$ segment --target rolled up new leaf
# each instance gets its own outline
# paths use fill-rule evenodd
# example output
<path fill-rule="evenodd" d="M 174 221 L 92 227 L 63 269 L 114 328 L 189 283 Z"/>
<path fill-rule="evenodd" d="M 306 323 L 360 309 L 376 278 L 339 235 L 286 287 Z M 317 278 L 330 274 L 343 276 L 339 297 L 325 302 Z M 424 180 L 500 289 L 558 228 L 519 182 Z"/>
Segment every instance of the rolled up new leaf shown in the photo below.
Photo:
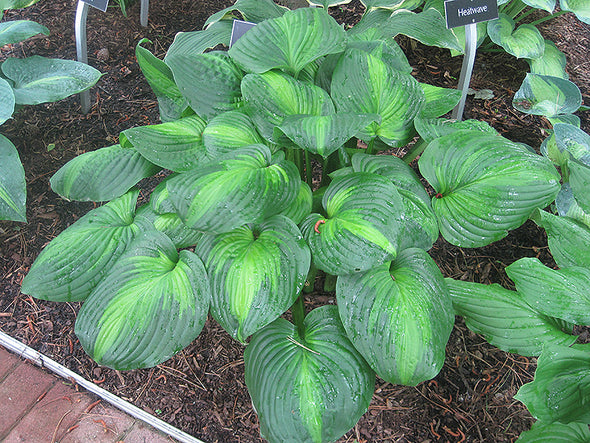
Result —
<path fill-rule="evenodd" d="M 373 393 L 375 377 L 374 373 L 348 339 L 338 316 L 337 308 L 333 306 L 321 306 L 307 315 L 303 324 L 304 336 L 300 336 L 296 327 L 285 319 L 280 318 L 254 335 L 244 354 L 246 383 L 255 409 L 258 414 L 262 436 L 272 443 L 291 441 L 313 443 L 335 441 L 352 428 L 367 409 Z"/>

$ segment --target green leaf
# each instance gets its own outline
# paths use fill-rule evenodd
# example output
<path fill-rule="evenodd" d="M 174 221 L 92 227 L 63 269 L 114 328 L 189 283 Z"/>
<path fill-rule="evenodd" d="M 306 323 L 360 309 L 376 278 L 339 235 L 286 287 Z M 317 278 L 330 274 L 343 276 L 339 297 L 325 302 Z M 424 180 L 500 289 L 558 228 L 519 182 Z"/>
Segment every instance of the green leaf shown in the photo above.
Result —
<path fill-rule="evenodd" d="M 262 436 L 272 443 L 291 441 L 310 443 L 335 441 L 352 428 L 368 408 L 373 393 L 375 377 L 372 371 L 347 338 L 335 306 L 323 306 L 311 312 L 305 319 L 303 326 L 304 336 L 299 335 L 296 327 L 284 319 L 278 319 L 253 337 L 244 354 L 246 384 L 259 418 Z"/>
<path fill-rule="evenodd" d="M 303 234 L 311 248 L 316 266 L 329 274 L 342 275 L 369 269 L 395 257 L 397 251 L 403 211 L 403 203 L 397 190 L 390 180 L 375 174 L 365 173 L 354 173 L 332 181 L 325 193 L 321 202 L 328 217 L 315 213 L 307 217 L 301 224 Z"/>
<path fill-rule="evenodd" d="M 532 25 L 528 24 L 522 24 L 515 29 L 515 22 L 511 17 L 501 12 L 498 19 L 492 20 L 487 22 L 487 27 L 488 35 L 493 42 L 500 46 L 508 53 L 518 58 L 524 58 L 533 59 L 543 56 L 545 46 L 543 38 L 539 31 Z"/>
<path fill-rule="evenodd" d="M 0 12 L 7 9 L 20 9 L 25 8 L 34 4 L 40 0 L 2 0 L 2 5 L 0 8 Z M 1 19 L 1 14 L 0 17 Z"/>
<path fill-rule="evenodd" d="M 268 148 L 263 145 L 253 145 L 236 151 L 232 157 L 215 165 L 179 174 L 167 182 L 169 197 L 184 223 L 191 228 L 212 233 L 221 233 L 228 232 L 246 223 L 260 222 L 264 217 L 279 213 L 289 206 L 296 197 L 301 182 L 298 171 L 294 164 L 285 160 L 281 153 L 272 157 Z"/>
<path fill-rule="evenodd" d="M 160 117 L 163 122 L 171 121 L 179 119 L 188 105 L 187 101 L 182 95 L 174 80 L 173 74 L 167 64 L 153 55 L 150 51 L 140 45 L 146 42 L 151 43 L 151 41 L 145 38 L 139 41 L 136 46 L 135 53 L 140 68 L 146 80 L 152 89 L 159 103 Z"/>
<path fill-rule="evenodd" d="M 521 433 L 516 443 L 588 443 L 590 440 L 590 432 L 587 424 L 577 423 L 573 423 L 565 424 L 557 422 L 549 424 L 541 421 L 537 421 L 533 425 L 530 430 Z"/>
<path fill-rule="evenodd" d="M 590 135 L 583 131 L 577 127 L 570 124 L 558 123 L 554 125 L 555 144 L 561 153 L 566 152 L 570 154 L 565 156 L 565 158 L 571 157 L 590 167 Z"/>
<path fill-rule="evenodd" d="M 276 215 L 257 225 L 239 227 L 229 233 L 206 237 L 199 243 L 197 252 L 203 259 L 210 277 L 213 291 L 211 313 L 218 322 L 231 336 L 243 343 L 252 334 L 269 324 L 290 308 L 297 298 L 305 282 L 311 261 L 310 251 L 295 223 L 282 215 Z"/>
<path fill-rule="evenodd" d="M 321 6 L 325 9 L 327 9 L 330 7 L 339 6 L 337 5 L 347 4 L 351 2 L 351 0 L 308 0 L 309 4 L 312 5 L 317 6 Z"/>
<path fill-rule="evenodd" d="M 2 124 L 12 116 L 14 112 L 15 106 L 15 98 L 13 90 L 11 86 L 7 81 L 0 77 L 0 125 Z"/>
<path fill-rule="evenodd" d="M 557 77 L 527 73 L 525 79 L 513 99 L 513 106 L 518 110 L 527 114 L 540 115 L 551 117 L 557 116 L 561 114 L 570 114 L 578 110 L 582 103 L 582 98 L 580 90 L 575 84 L 568 80 Z"/>
<path fill-rule="evenodd" d="M 441 116 L 452 110 L 459 103 L 461 96 L 461 91 L 457 89 L 453 89 L 438 87 L 424 83 L 420 83 L 425 95 L 425 102 L 419 114 L 420 117 L 426 119 L 433 119 Z"/>
<path fill-rule="evenodd" d="M 333 74 L 331 92 L 339 112 L 348 112 L 362 114 L 378 114 L 381 118 L 381 123 L 372 123 L 357 136 L 367 142 L 377 136 L 384 142 L 390 146 L 404 145 L 414 134 L 412 120 L 418 113 L 424 102 L 424 93 L 420 85 L 412 76 L 398 71 L 390 67 L 380 60 L 363 51 L 357 50 L 347 50 L 338 63 Z"/>
<path fill-rule="evenodd" d="M 14 93 L 17 104 L 32 105 L 48 102 L 54 102 L 88 89 L 96 83 L 101 76 L 100 72 L 86 64 L 70 60 L 50 59 L 38 56 L 32 56 L 22 59 L 10 58 L 2 63 L 1 68 L 4 75 L 13 82 Z"/>
<path fill-rule="evenodd" d="M 554 43 L 550 40 L 545 40 L 545 49 L 542 56 L 534 59 L 527 59 L 531 73 L 536 74 L 558 77 L 564 79 L 568 79 L 568 75 L 565 69 L 566 65 L 566 58 L 564 53 L 560 51 Z"/>
<path fill-rule="evenodd" d="M 45 247 L 35 261 L 23 281 L 21 291 L 26 294 L 42 299 L 54 301 L 81 301 L 85 299 L 122 254 L 133 239 L 145 227 L 134 220 L 136 202 L 139 191 L 135 188 L 121 197 L 91 211 L 62 232 Z"/>
<path fill-rule="evenodd" d="M 502 137 L 473 131 L 459 131 L 431 141 L 418 162 L 420 172 L 436 191 L 432 204 L 439 221 L 439 228 L 444 238 L 452 244 L 463 247 L 481 247 L 506 236 L 509 230 L 517 228 L 525 222 L 534 209 L 544 207 L 554 200 L 560 188 L 559 175 L 549 160 L 532 152 L 522 145 L 514 143 Z"/>
<path fill-rule="evenodd" d="M 254 144 L 263 143 L 263 139 L 258 133 L 251 119 L 245 114 L 239 111 L 229 111 L 218 115 L 209 122 L 203 132 L 203 141 L 206 151 L 206 156 L 210 159 L 216 159 L 238 148 Z"/>
<path fill-rule="evenodd" d="M 590 24 L 590 4 L 585 0 L 560 0 L 560 7 L 562 11 L 569 11 L 574 13 L 579 20 L 587 24 Z"/>
<path fill-rule="evenodd" d="M 301 181 L 301 186 L 296 198 L 286 209 L 281 212 L 281 214 L 289 218 L 297 224 L 300 224 L 304 218 L 311 214 L 313 198 L 311 189 L 307 183 Z"/>
<path fill-rule="evenodd" d="M 2 135 L 0 135 L 0 220 L 11 220 L 15 221 L 26 222 L 26 186 L 24 169 L 22 165 L 16 148 L 11 141 Z"/>
<path fill-rule="evenodd" d="M 429 119 L 425 119 L 421 117 L 417 117 L 414 121 L 414 125 L 417 131 L 424 141 L 428 143 L 435 139 L 458 131 L 467 130 L 478 131 L 491 134 L 498 134 L 495 129 L 485 122 L 471 119 L 460 121 L 449 120 L 444 118 Z"/>
<path fill-rule="evenodd" d="M 590 168 L 579 161 L 571 160 L 568 161 L 569 175 L 569 181 L 575 198 L 581 209 L 586 212 L 590 212 Z"/>
<path fill-rule="evenodd" d="M 586 424 L 590 423 L 590 411 L 587 407 L 587 400 L 590 395 L 590 354 L 586 351 L 579 350 L 562 346 L 549 346 L 544 350 L 539 359 L 534 381 L 521 387 L 514 398 L 524 403 L 534 417 L 548 424 L 558 421 L 562 423 L 582 422 Z"/>
<path fill-rule="evenodd" d="M 482 334 L 489 343 L 506 352 L 515 353 L 526 356 L 539 356 L 545 344 L 557 344 L 569 346 L 576 341 L 576 337 L 566 333 L 562 330 L 556 320 L 537 311 L 526 302 L 520 293 L 505 289 L 497 284 L 487 285 L 476 283 L 460 281 L 447 278 L 446 282 L 449 289 L 456 314 L 464 317 L 468 328 L 477 333 Z"/>
<path fill-rule="evenodd" d="M 336 288 L 339 313 L 347 333 L 355 347 L 382 379 L 391 383 L 414 386 L 421 382 L 435 377 L 442 367 L 445 357 L 445 347 L 454 323 L 454 317 L 450 296 L 443 277 L 435 262 L 421 249 L 410 248 L 402 251 L 392 263 L 386 263 L 363 273 L 339 276 Z"/>
<path fill-rule="evenodd" d="M 224 20 L 212 24 L 206 29 L 197 31 L 185 32 L 181 32 L 177 33 L 172 44 L 168 50 L 164 59 L 164 63 L 168 64 L 169 58 L 177 56 L 188 57 L 200 54 L 219 45 L 229 46 L 233 23 L 233 20 Z"/>
<path fill-rule="evenodd" d="M 362 32 L 353 32 L 353 27 L 347 34 L 347 48 L 350 48 L 362 50 L 380 59 L 393 68 L 404 73 L 410 74 L 413 69 L 410 65 L 403 51 L 397 43 L 387 33 L 375 28 L 370 28 Z"/>
<path fill-rule="evenodd" d="M 537 258 L 522 258 L 505 268 L 510 279 L 514 281 L 517 289 L 522 295 L 525 301 L 540 312 L 550 316 L 556 317 L 580 325 L 590 325 L 590 268 L 578 267 L 570 267 L 558 270 L 554 270 L 544 265 Z"/>
<path fill-rule="evenodd" d="M 396 9 L 402 4 L 404 0 L 361 0 L 361 3 L 364 4 L 367 10 L 378 8 L 389 10 L 390 9 Z"/>
<path fill-rule="evenodd" d="M 210 286 L 204 266 L 194 253 L 184 250 L 179 254 L 169 238 L 157 231 L 148 231 L 139 236 L 90 295 L 80 310 L 75 325 L 75 331 L 84 349 L 97 363 L 119 370 L 152 367 L 167 360 L 188 345 L 199 335 L 206 321 L 210 303 Z"/>
<path fill-rule="evenodd" d="M 574 197 L 573 192 L 569 183 L 564 183 L 555 201 L 555 207 L 559 215 L 563 217 L 568 217 L 577 221 L 585 226 L 590 227 L 590 213 L 585 212 L 578 204 Z"/>
<path fill-rule="evenodd" d="M 208 29 L 220 20 L 227 18 L 235 18 L 235 15 L 231 14 L 234 11 L 239 11 L 244 19 L 249 22 L 258 23 L 268 19 L 279 17 L 285 13 L 288 9 L 277 4 L 271 0 L 237 0 L 233 5 L 218 12 L 210 16 L 206 21 L 204 26 Z"/>
<path fill-rule="evenodd" d="M 241 99 L 240 84 L 242 77 L 242 72 L 232 61 L 225 51 L 213 51 L 203 54 L 167 53 L 166 62 L 173 73 L 175 82 L 192 109 L 203 119 L 208 120 L 223 112 L 236 109 Z"/>
<path fill-rule="evenodd" d="M 554 10 L 556 5 L 556 0 L 522 0 L 524 4 L 525 4 L 533 8 L 541 9 L 546 11 L 551 14 Z"/>
<path fill-rule="evenodd" d="M 171 239 L 177 249 L 185 248 L 196 245 L 203 236 L 203 233 L 187 227 L 181 220 L 177 214 L 173 213 L 168 213 L 158 214 L 150 204 L 146 204 L 139 208 L 136 213 L 137 217 L 145 217 L 157 230 L 162 232 Z"/>
<path fill-rule="evenodd" d="M 27 20 L 17 20 L 0 23 L 0 47 L 9 44 L 18 43 L 40 33 L 45 35 L 49 35 L 49 30 L 44 26 L 35 22 Z M 3 7 L 1 9 L 9 9 Z"/>
<path fill-rule="evenodd" d="M 52 189 L 63 197 L 70 200 L 87 201 L 107 201 L 124 194 L 142 179 L 153 175 L 161 169 L 145 159 L 135 149 L 123 148 L 119 145 L 114 145 L 79 155 L 71 160 L 62 167 L 51 177 L 50 182 Z"/>
<path fill-rule="evenodd" d="M 152 163 L 167 169 L 177 172 L 191 170 L 207 159 L 203 139 L 203 133 L 206 123 L 199 116 L 194 115 L 177 120 L 161 124 L 132 128 L 122 132 L 141 155 Z"/>
<path fill-rule="evenodd" d="M 229 53 L 233 60 L 247 72 L 254 73 L 262 73 L 275 69 L 282 69 L 296 77 L 305 66 L 317 59 L 328 54 L 343 52 L 345 45 L 344 41 L 345 35 L 344 29 L 324 10 L 320 8 L 300 8 L 293 11 L 287 11 L 280 17 L 264 21 L 245 34 L 230 48 Z"/>

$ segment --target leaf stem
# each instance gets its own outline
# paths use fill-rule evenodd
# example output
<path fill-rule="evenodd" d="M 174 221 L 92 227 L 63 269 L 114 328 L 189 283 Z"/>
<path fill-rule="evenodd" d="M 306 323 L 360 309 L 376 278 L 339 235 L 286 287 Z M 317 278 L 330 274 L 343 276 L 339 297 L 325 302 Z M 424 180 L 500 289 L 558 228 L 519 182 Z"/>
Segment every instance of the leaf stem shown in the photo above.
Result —
<path fill-rule="evenodd" d="M 304 151 L 305 159 L 305 165 L 306 181 L 312 190 L 313 188 L 313 182 L 312 184 L 313 178 L 312 171 L 313 167 L 310 156 L 309 152 L 306 150 Z"/>
<path fill-rule="evenodd" d="M 552 14 L 548 16 L 537 20 L 530 23 L 531 25 L 535 26 L 539 24 L 552 19 L 558 17 L 567 13 L 569 11 L 562 11 L 564 10 L 557 12 Z"/>
<path fill-rule="evenodd" d="M 408 165 L 419 156 L 423 153 L 428 144 L 423 138 L 419 138 L 419 139 L 408 151 L 401 159 Z"/>
<path fill-rule="evenodd" d="M 305 339 L 305 329 L 304 325 L 305 313 L 305 308 L 302 295 L 300 295 L 292 306 L 291 309 L 292 314 L 294 323 L 296 325 L 298 334 L 300 339 Z"/>
<path fill-rule="evenodd" d="M 375 150 L 374 146 L 375 142 L 374 143 L 375 139 L 374 138 L 370 140 L 367 145 L 366 153 L 370 155 L 373 155 Z"/>
<path fill-rule="evenodd" d="M 337 276 L 329 274 L 325 274 L 324 287 L 324 291 L 327 292 L 332 292 L 336 290 Z"/>

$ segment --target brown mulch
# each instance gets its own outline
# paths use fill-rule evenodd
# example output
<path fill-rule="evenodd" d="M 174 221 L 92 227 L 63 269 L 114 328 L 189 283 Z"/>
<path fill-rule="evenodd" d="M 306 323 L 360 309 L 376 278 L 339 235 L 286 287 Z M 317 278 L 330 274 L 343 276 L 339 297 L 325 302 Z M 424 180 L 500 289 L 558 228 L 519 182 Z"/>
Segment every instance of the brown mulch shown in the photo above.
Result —
<path fill-rule="evenodd" d="M 107 389 L 177 427 L 207 442 L 259 442 L 258 423 L 245 386 L 243 372 L 243 346 L 230 338 L 214 321 L 209 320 L 199 338 L 174 358 L 152 369 L 121 372 L 97 366 L 82 350 L 72 330 L 79 303 L 54 303 L 35 300 L 19 292 L 21 280 L 44 245 L 93 207 L 93 203 L 67 202 L 51 191 L 48 179 L 67 161 L 81 153 L 117 143 L 119 132 L 133 126 L 159 123 L 157 104 L 135 61 L 134 46 L 144 36 L 154 42 L 150 49 L 162 58 L 177 32 L 199 29 L 210 14 L 234 2 L 225 0 L 180 0 L 173 3 L 152 1 L 148 28 L 139 26 L 139 4 L 131 6 L 126 19 L 115 6 L 104 13 L 91 9 L 88 20 L 89 63 L 105 74 L 91 92 L 93 106 L 90 113 L 82 116 L 77 96 L 56 103 L 23 108 L 0 129 L 18 148 L 26 172 L 28 195 L 27 224 L 0 221 L 0 329 Z M 512 397 L 521 385 L 532 380 L 536 361 L 497 350 L 467 328 L 459 318 L 447 346 L 447 360 L 439 376 L 416 387 L 395 386 L 378 379 L 370 410 L 341 441 L 462 442 L 511 442 L 534 422 L 527 410 Z M 550 125 L 543 118 L 521 114 L 510 103 L 529 66 L 524 62 L 502 53 L 478 53 L 471 86 L 475 89 L 492 89 L 495 98 L 487 100 L 468 99 L 464 117 L 485 120 L 507 137 L 538 148 Z M 544 232 L 529 222 L 500 241 L 482 249 L 459 249 L 440 239 L 430 252 L 445 276 L 484 283 L 496 282 L 511 286 L 503 268 L 521 257 L 534 256 L 552 265 Z M 42 1 L 30 8 L 6 13 L 6 20 L 25 18 L 43 23 L 53 34 L 47 38 L 32 38 L 23 44 L 0 48 L 0 61 L 9 56 L 39 55 L 75 59 L 74 33 L 75 1 Z M 541 28 L 567 54 L 570 77 L 580 88 L 589 104 L 590 67 L 588 59 L 590 28 L 568 14 Z M 452 58 L 447 51 L 401 40 L 417 79 L 440 86 L 456 87 L 462 58 Z M 357 0 L 334 10 L 337 17 L 351 21 L 363 8 Z M 334 302 L 333 294 L 322 292 L 320 284 L 305 300 L 309 306 Z M 581 113 L 583 129 L 590 133 L 589 112 Z"/>

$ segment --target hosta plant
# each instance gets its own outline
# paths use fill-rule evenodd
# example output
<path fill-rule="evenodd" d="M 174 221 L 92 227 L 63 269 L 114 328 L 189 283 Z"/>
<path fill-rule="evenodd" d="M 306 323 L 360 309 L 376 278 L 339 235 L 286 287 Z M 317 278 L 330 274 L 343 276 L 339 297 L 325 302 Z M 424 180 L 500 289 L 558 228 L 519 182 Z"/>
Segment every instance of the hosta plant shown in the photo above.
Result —
<path fill-rule="evenodd" d="M 205 30 L 178 34 L 162 62 L 139 44 L 135 53 L 158 99 L 163 123 L 122 131 L 118 144 L 81 155 L 63 166 L 51 179 L 52 188 L 67 199 L 105 201 L 55 238 L 39 255 L 23 282 L 22 292 L 49 301 L 84 301 L 74 328 L 83 347 L 98 363 L 120 370 L 153 366 L 173 356 L 199 334 L 208 313 L 245 348 L 245 379 L 265 437 L 271 441 L 334 441 L 348 431 L 368 408 L 376 376 L 392 383 L 416 385 L 435 376 L 441 369 L 454 317 L 450 287 L 427 251 L 440 235 L 457 246 L 478 247 L 502 238 L 526 221 L 532 212 L 554 201 L 560 189 L 559 174 L 550 160 L 499 135 L 489 125 L 471 121 L 456 123 L 440 118 L 457 104 L 459 93 L 419 83 L 409 73 L 411 69 L 395 40 L 378 25 L 345 31 L 322 7 L 288 10 L 266 0 L 239 0 L 233 7 L 211 16 Z M 335 286 L 337 306 L 322 306 L 309 311 L 301 294 L 320 272 L 325 275 L 326 287 Z M 408 145 L 419 133 L 425 149 L 416 167 L 432 189 L 427 190 L 414 170 L 394 155 L 378 155 L 379 151 Z M 236 16 L 258 23 L 227 51 L 206 50 L 228 42 L 231 19 Z M 138 207 L 136 183 L 165 169 L 164 179 L 152 190 L 148 203 Z M 549 318 L 545 328 L 558 344 L 572 342 L 557 332 Z"/>

